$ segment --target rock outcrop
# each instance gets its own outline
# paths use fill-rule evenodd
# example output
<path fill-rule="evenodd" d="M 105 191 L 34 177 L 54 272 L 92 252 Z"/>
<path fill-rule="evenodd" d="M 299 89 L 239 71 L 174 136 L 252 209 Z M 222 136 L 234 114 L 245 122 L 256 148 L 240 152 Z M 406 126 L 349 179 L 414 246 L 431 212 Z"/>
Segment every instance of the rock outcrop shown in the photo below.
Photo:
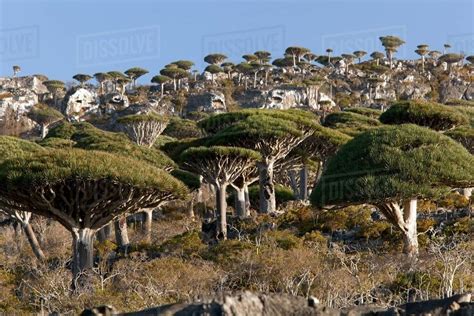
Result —
<path fill-rule="evenodd" d="M 227 110 L 225 97 L 223 93 L 218 91 L 209 91 L 211 92 L 206 92 L 198 94 L 193 94 L 189 95 L 188 99 L 187 108 L 187 112 L 196 112 L 219 113 L 226 112 Z"/>
<path fill-rule="evenodd" d="M 316 298 L 307 298 L 278 294 L 256 294 L 249 292 L 245 292 L 235 295 L 225 295 L 216 299 L 193 303 L 182 303 L 172 304 L 130 313 L 120 313 L 110 306 L 103 306 L 86 310 L 81 315 L 85 316 L 100 315 L 127 315 L 131 316 L 152 315 L 161 315 L 178 316 L 182 315 L 231 316 L 271 316 L 304 315 L 339 316 L 347 315 L 356 316 L 383 315 L 388 316 L 411 315 L 429 315 L 433 316 L 452 315 L 473 315 L 474 309 L 474 303 L 471 303 L 471 294 L 457 295 L 444 299 L 410 303 L 390 308 L 385 308 L 373 306 L 361 306 L 339 310 L 322 306 Z"/>
<path fill-rule="evenodd" d="M 40 80 L 35 77 L 20 77 L 16 78 L 0 78 L 0 134 L 19 136 L 19 135 L 32 132 L 37 126 L 35 122 L 28 118 L 27 114 L 34 105 L 38 103 L 39 97 L 48 93 L 46 87 L 42 84 Z"/>
<path fill-rule="evenodd" d="M 93 91 L 87 89 L 81 88 L 76 88 L 69 90 L 64 99 L 64 113 L 66 117 L 70 120 L 75 121 L 80 121 L 82 117 L 93 112 L 97 112 L 99 108 L 99 104 L 97 94 Z"/>
<path fill-rule="evenodd" d="M 322 102 L 329 104 L 331 106 L 335 106 L 334 101 L 327 95 L 320 92 L 318 86 L 302 87 L 293 87 L 282 86 L 267 90 L 248 90 L 235 97 L 237 103 L 243 108 L 254 108 L 277 109 L 303 108 L 305 109 L 318 110 Z"/>

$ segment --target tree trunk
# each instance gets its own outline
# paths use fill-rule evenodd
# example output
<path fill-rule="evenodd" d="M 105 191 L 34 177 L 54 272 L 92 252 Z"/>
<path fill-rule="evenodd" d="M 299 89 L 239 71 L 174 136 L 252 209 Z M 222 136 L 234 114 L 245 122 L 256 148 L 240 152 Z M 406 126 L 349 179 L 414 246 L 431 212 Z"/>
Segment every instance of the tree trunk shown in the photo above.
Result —
<path fill-rule="evenodd" d="M 229 184 L 223 183 L 225 184 L 220 184 L 216 186 L 216 198 L 218 218 L 218 240 L 227 240 L 227 219 L 226 215 L 227 211 L 226 192 L 227 185 Z"/>
<path fill-rule="evenodd" d="M 260 213 L 272 213 L 276 211 L 276 201 L 274 184 L 273 180 L 274 166 L 274 161 L 268 162 L 262 162 L 258 163 L 260 192 L 259 196 L 260 200 L 260 207 L 259 209 Z"/>
<path fill-rule="evenodd" d="M 144 211 L 143 209 L 144 221 L 144 226 L 143 231 L 144 237 L 144 241 L 150 243 L 151 241 L 152 229 L 153 213 L 153 209 L 145 209 Z"/>
<path fill-rule="evenodd" d="M 404 205 L 403 216 L 405 223 L 405 228 L 403 231 L 403 237 L 404 245 L 403 252 L 411 257 L 416 257 L 418 254 L 417 222 L 416 223 L 417 214 L 417 199 L 411 199 L 406 201 L 405 201 Z"/>
<path fill-rule="evenodd" d="M 101 228 L 101 229 L 97 231 L 97 238 L 100 243 L 102 243 L 106 241 L 110 236 L 111 230 L 110 223 Z"/>
<path fill-rule="evenodd" d="M 164 83 L 161 84 L 161 90 L 160 88 L 161 92 L 161 97 L 165 96 L 164 95 Z"/>
<path fill-rule="evenodd" d="M 238 186 L 234 187 L 234 188 L 236 192 L 235 198 L 236 214 L 239 218 L 244 218 L 248 216 L 247 209 L 245 194 L 245 187 L 236 187 Z"/>
<path fill-rule="evenodd" d="M 41 127 L 41 139 L 43 139 L 47 136 L 49 129 L 48 130 L 48 125 L 44 124 L 42 124 Z"/>
<path fill-rule="evenodd" d="M 195 220 L 194 205 L 195 196 L 192 196 L 189 202 L 188 209 L 188 214 L 189 218 L 193 221 Z"/>
<path fill-rule="evenodd" d="M 300 171 L 300 192 L 299 199 L 302 201 L 306 201 L 308 198 L 308 167 L 305 163 Z"/>
<path fill-rule="evenodd" d="M 256 72 L 254 73 L 254 77 L 253 88 L 255 89 L 257 85 L 257 78 L 258 72 Z"/>
<path fill-rule="evenodd" d="M 114 221 L 114 226 L 116 243 L 120 250 L 126 253 L 130 244 L 129 241 L 128 235 L 127 220 L 125 215 L 122 215 L 122 216 Z"/>
<path fill-rule="evenodd" d="M 251 204 L 250 203 L 250 199 L 248 186 L 245 182 L 244 187 L 245 200 L 246 206 L 246 211 L 249 216 L 250 216 L 250 208 Z"/>
<path fill-rule="evenodd" d="M 88 228 L 75 228 L 71 231 L 73 239 L 73 260 L 72 264 L 73 282 L 72 286 L 74 290 L 83 289 L 88 285 L 88 274 L 93 267 L 93 243 L 95 232 L 95 230 Z"/>
<path fill-rule="evenodd" d="M 300 196 L 299 188 L 296 177 L 295 170 L 290 170 L 289 169 L 288 174 L 290 181 L 290 185 L 292 189 L 294 197 L 297 198 Z"/>
<path fill-rule="evenodd" d="M 34 232 L 30 223 L 26 222 L 27 223 L 22 223 L 22 227 L 28 240 L 31 247 L 37 259 L 41 261 L 45 261 L 46 258 L 43 252 Z"/>

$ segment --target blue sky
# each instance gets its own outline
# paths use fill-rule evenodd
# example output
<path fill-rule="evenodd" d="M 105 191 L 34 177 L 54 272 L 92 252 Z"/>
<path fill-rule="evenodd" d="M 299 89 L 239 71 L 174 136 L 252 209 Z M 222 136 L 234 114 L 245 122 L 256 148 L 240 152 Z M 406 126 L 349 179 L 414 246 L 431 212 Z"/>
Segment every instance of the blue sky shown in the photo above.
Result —
<path fill-rule="evenodd" d="M 12 65 L 17 64 L 21 66 L 23 75 L 42 73 L 51 78 L 69 81 L 73 74 L 115 70 L 123 71 L 133 66 L 140 66 L 149 70 L 150 74 L 139 81 L 148 82 L 153 74 L 157 74 L 163 65 L 178 59 L 189 59 L 195 61 L 198 70 L 204 67 L 203 54 L 218 51 L 225 53 L 234 61 L 239 62 L 240 55 L 260 49 L 271 51 L 274 57 L 282 55 L 284 48 L 293 45 L 309 47 L 315 54 L 322 54 L 326 47 L 332 47 L 336 54 L 362 49 L 367 51 L 382 50 L 377 38 L 382 35 L 394 34 L 403 37 L 407 43 L 399 52 L 400 57 L 413 59 L 415 46 L 422 43 L 429 44 L 432 49 L 442 50 L 442 45 L 447 42 L 453 46 L 452 51 L 463 51 L 467 54 L 474 54 L 474 1 L 458 0 L 388 0 L 336 1 L 266 0 L 262 1 L 238 0 L 177 0 L 173 1 L 149 0 L 110 1 L 42 0 L 0 0 L 0 76 L 10 75 Z"/>

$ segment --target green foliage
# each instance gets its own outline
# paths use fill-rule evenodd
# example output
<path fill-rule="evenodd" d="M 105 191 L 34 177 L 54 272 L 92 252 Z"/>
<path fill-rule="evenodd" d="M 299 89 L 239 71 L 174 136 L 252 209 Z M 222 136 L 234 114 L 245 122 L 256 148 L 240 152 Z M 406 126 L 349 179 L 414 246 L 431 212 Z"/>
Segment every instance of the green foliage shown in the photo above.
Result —
<path fill-rule="evenodd" d="M 275 184 L 275 193 L 277 206 L 289 201 L 295 200 L 295 198 L 292 190 L 289 188 L 279 184 Z M 258 209 L 259 203 L 259 187 L 255 185 L 249 187 L 249 196 L 251 207 L 255 209 Z"/>
<path fill-rule="evenodd" d="M 451 99 L 447 101 L 446 100 L 445 104 L 451 106 L 461 106 L 474 107 L 474 101 L 470 100 L 458 99 Z"/>
<path fill-rule="evenodd" d="M 202 132 L 198 126 L 196 122 L 191 120 L 183 119 L 177 117 L 173 117 L 170 121 L 166 128 L 163 132 L 163 134 L 177 139 L 196 138 L 204 136 Z"/>
<path fill-rule="evenodd" d="M 46 104 L 39 103 L 32 107 L 32 108 L 28 114 L 28 117 L 33 120 L 42 125 L 48 125 L 52 123 L 60 120 L 64 118 L 64 117 L 61 112 L 58 111 L 46 105 Z"/>
<path fill-rule="evenodd" d="M 331 113 L 324 119 L 323 125 L 337 130 L 348 135 L 352 136 L 356 136 L 366 131 L 376 128 L 382 124 L 376 119 L 361 114 L 345 111 L 337 112 Z"/>
<path fill-rule="evenodd" d="M 75 143 L 73 140 L 60 138 L 52 137 L 48 137 L 38 142 L 38 144 L 44 147 L 57 148 L 70 148 L 74 147 Z"/>
<path fill-rule="evenodd" d="M 468 120 L 466 116 L 451 108 L 441 104 L 425 102 L 426 101 L 403 101 L 394 104 L 385 112 L 380 117 L 380 122 L 387 124 L 398 124 L 411 123 L 437 130 L 446 130 L 459 125 L 467 124 Z"/>
<path fill-rule="evenodd" d="M 474 127 L 464 126 L 462 126 L 448 131 L 447 130 L 446 135 L 452 138 L 462 144 L 470 153 L 474 155 Z"/>
<path fill-rule="evenodd" d="M 182 182 L 191 190 L 198 190 L 201 186 L 201 182 L 196 174 L 191 173 L 187 171 L 178 169 L 174 169 L 176 170 L 171 171 L 171 175 L 173 176 Z"/>
<path fill-rule="evenodd" d="M 285 250 L 289 250 L 301 247 L 303 241 L 287 230 L 272 230 L 274 231 L 269 231 L 264 234 L 265 244 L 273 245 L 277 247 Z"/>
<path fill-rule="evenodd" d="M 158 76 L 154 76 L 151 80 L 152 83 L 161 84 L 167 83 L 168 82 L 172 80 L 173 79 L 169 77 L 164 75 L 156 75 Z"/>
<path fill-rule="evenodd" d="M 23 155 L 28 154 L 45 151 L 42 147 L 35 143 L 15 137 L 9 136 L 0 136 L 0 152 L 2 153 L 0 156 L 0 162 L 6 159 L 12 158 L 16 158 L 20 159 Z"/>
<path fill-rule="evenodd" d="M 52 149 L 39 152 L 33 155 L 24 156 L 20 159 L 9 159 L 0 164 L 0 179 L 8 191 L 19 190 L 23 192 L 39 187 L 63 181 L 69 181 L 73 179 L 106 179 L 138 187 L 158 189 L 163 192 L 172 192 L 182 197 L 188 192 L 183 184 L 165 172 L 150 165 L 141 163 L 133 159 L 98 151 L 87 151 L 79 149 Z"/>
<path fill-rule="evenodd" d="M 85 122 L 73 124 L 65 122 L 50 130 L 46 139 L 51 137 L 69 139 L 75 142 L 74 147 L 77 148 L 102 151 L 130 157 L 146 162 L 159 168 L 174 168 L 176 165 L 170 158 L 160 151 L 154 148 L 147 148 L 136 144 L 132 142 L 123 134 L 104 131 L 97 128 L 90 124 Z"/>
<path fill-rule="evenodd" d="M 243 148 L 236 147 L 220 146 L 216 146 L 206 147 L 200 146 L 202 147 L 193 147 L 186 150 L 181 154 L 181 161 L 188 163 L 192 161 L 202 161 L 207 160 L 211 161 L 216 160 L 220 157 L 228 157 L 228 159 L 240 159 L 238 158 L 256 160 L 262 159 L 259 153 L 255 151 Z"/>
<path fill-rule="evenodd" d="M 441 192 L 449 191 L 449 187 L 468 187 L 474 185 L 474 157 L 463 147 L 448 137 L 434 131 L 414 125 L 402 125 L 382 127 L 362 134 L 345 144 L 329 162 L 320 182 L 316 186 L 311 195 L 311 202 L 315 205 L 320 206 L 336 204 L 355 204 L 370 203 L 374 204 L 389 199 L 436 196 Z"/>
<path fill-rule="evenodd" d="M 142 122 L 167 122 L 169 118 L 152 113 L 148 113 L 150 114 L 136 114 L 124 116 L 117 119 L 117 122 L 121 124 L 134 124 Z"/>
<path fill-rule="evenodd" d="M 219 263 L 223 265 L 231 265 L 241 254 L 245 250 L 253 249 L 254 247 L 251 243 L 235 240 L 224 240 L 215 245 L 211 246 L 207 251 L 203 253 L 203 259 L 210 260 Z"/>
<path fill-rule="evenodd" d="M 380 110 L 363 107 L 352 107 L 354 108 L 349 108 L 345 109 L 346 112 L 350 112 L 358 114 L 364 115 L 371 118 L 378 119 L 382 113 Z"/>
<path fill-rule="evenodd" d="M 159 249 L 160 252 L 167 255 L 172 255 L 184 258 L 200 257 L 201 253 L 207 249 L 207 247 L 202 241 L 200 237 L 200 233 L 194 230 L 176 236 L 170 239 L 162 244 Z"/>

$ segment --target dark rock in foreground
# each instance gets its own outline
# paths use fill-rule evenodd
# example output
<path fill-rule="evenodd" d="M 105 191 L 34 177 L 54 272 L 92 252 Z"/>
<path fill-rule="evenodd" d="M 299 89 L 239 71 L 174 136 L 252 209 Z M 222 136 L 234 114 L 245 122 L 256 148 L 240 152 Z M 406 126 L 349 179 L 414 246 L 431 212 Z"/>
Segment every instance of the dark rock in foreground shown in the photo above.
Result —
<path fill-rule="evenodd" d="M 80 315 L 127 315 L 131 316 L 154 315 L 180 316 L 193 315 L 219 316 L 223 315 L 234 316 L 254 316 L 263 315 L 267 316 L 299 315 L 350 316 L 377 315 L 429 315 L 433 316 L 450 315 L 474 315 L 474 305 L 471 301 L 471 294 L 456 295 L 445 299 L 409 303 L 388 309 L 371 306 L 363 306 L 340 310 L 330 308 L 319 305 L 317 299 L 312 298 L 308 299 L 293 296 L 277 294 L 256 294 L 248 292 L 235 295 L 228 295 L 215 299 L 202 302 L 172 304 L 130 313 L 118 313 L 113 307 L 103 306 L 86 310 Z"/>

